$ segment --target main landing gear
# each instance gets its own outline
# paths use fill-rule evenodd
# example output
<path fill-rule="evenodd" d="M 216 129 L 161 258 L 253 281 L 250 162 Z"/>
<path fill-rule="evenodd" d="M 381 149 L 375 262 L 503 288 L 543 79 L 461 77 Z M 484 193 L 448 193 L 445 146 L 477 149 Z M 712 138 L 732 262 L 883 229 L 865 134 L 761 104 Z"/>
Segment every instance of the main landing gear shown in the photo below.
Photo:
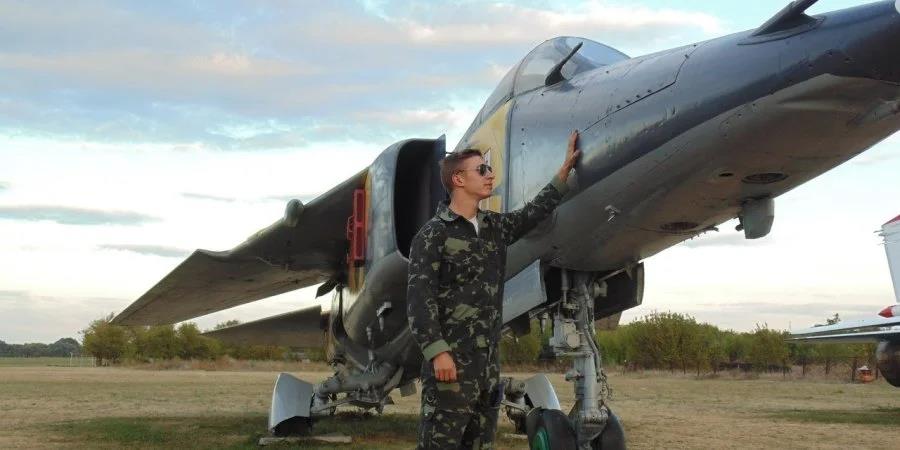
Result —
<path fill-rule="evenodd" d="M 572 357 L 573 367 L 565 375 L 567 381 L 573 382 L 576 402 L 568 416 L 561 411 L 554 391 L 546 377 L 540 375 L 521 382 L 509 380 L 504 404 L 508 416 L 516 425 L 518 430 L 527 432 L 530 448 L 534 450 L 568 450 L 625 449 L 624 431 L 618 419 L 607 404 L 610 394 L 606 376 L 602 369 L 600 351 L 595 341 L 594 312 L 594 300 L 603 294 L 591 273 L 561 271 L 561 299 L 541 321 L 552 318 L 553 334 L 549 342 L 550 349 L 555 356 Z"/>

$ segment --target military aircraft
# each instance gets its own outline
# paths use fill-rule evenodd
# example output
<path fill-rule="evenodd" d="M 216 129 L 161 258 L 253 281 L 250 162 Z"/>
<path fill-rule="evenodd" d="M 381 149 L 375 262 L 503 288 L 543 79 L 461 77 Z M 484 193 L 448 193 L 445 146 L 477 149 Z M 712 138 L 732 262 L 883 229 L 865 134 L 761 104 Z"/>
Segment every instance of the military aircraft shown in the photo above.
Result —
<path fill-rule="evenodd" d="M 895 294 L 895 304 L 884 308 L 875 316 L 859 320 L 842 322 L 825 326 L 817 326 L 792 333 L 791 340 L 798 341 L 808 341 L 814 343 L 838 342 L 845 343 L 877 343 L 876 352 L 876 366 L 887 382 L 895 387 L 900 387 L 900 215 L 882 225 L 880 234 L 884 239 L 884 244 Z"/>
<path fill-rule="evenodd" d="M 617 314 L 642 303 L 644 280 L 643 259 L 737 217 L 746 239 L 762 238 L 772 229 L 775 198 L 864 151 L 900 129 L 900 1 L 885 1 L 814 16 L 805 13 L 815 0 L 795 0 L 757 29 L 634 58 L 602 44 L 577 37 L 557 37 L 538 45 L 506 74 L 454 149 L 479 148 L 496 171 L 494 194 L 481 207 L 503 212 L 520 207 L 546 184 L 564 156 L 563 145 L 572 129 L 580 130 L 582 156 L 569 179 L 571 190 L 553 216 L 509 248 L 502 322 L 511 333 L 525 333 L 535 318 L 552 325 L 551 350 L 574 360 L 568 379 L 574 383 L 577 402 L 568 415 L 562 413 L 555 393 L 545 375 L 508 382 L 501 406 L 520 431 L 527 431 L 535 448 L 616 448 L 624 446 L 624 432 L 608 403 L 600 352 L 592 338 L 596 320 L 617 321 Z M 404 309 L 410 240 L 445 195 L 439 182 L 438 163 L 445 154 L 445 139 L 408 139 L 387 147 L 368 167 L 306 204 L 289 201 L 284 216 L 229 251 L 198 250 L 114 319 L 124 325 L 170 324 L 318 283 L 317 297 L 333 291 L 329 313 L 317 306 L 213 332 L 223 340 L 319 347 L 324 333 L 336 374 L 315 386 L 283 373 L 277 378 L 268 425 L 277 434 L 299 431 L 344 403 L 381 411 L 395 387 L 404 395 L 413 395 L 423 356 L 411 338 Z"/>

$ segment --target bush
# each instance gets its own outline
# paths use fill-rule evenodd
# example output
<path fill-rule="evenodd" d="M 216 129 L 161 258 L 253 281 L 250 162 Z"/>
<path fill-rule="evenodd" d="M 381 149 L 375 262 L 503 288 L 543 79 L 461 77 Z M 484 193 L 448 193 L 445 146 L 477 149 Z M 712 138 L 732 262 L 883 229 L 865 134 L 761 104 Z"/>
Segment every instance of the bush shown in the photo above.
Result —
<path fill-rule="evenodd" d="M 103 365 L 118 362 L 121 357 L 125 354 L 128 347 L 128 342 L 126 333 L 123 327 L 118 326 L 111 324 L 113 313 L 103 318 L 93 321 L 88 328 L 82 331 L 84 351 L 96 358 L 99 365 Z"/>

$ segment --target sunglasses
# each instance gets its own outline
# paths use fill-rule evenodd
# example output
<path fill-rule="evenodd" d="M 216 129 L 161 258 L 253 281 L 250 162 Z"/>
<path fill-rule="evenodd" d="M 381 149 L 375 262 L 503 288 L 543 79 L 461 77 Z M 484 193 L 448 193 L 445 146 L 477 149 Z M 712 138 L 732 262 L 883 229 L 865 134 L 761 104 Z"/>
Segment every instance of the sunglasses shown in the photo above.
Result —
<path fill-rule="evenodd" d="M 489 173 L 493 173 L 492 167 L 488 165 L 483 163 L 472 169 L 460 169 L 456 172 L 461 172 L 465 171 L 474 170 L 478 172 L 480 176 L 484 176 Z"/>

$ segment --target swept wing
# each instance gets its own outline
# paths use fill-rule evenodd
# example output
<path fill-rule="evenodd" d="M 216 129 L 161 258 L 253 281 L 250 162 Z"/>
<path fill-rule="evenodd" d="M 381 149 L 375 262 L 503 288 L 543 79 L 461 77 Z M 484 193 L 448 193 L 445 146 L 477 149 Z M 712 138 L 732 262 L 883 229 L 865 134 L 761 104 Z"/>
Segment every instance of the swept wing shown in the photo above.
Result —
<path fill-rule="evenodd" d="M 212 337 L 224 342 L 242 345 L 251 345 L 258 344 L 294 347 L 301 346 L 321 346 L 324 342 L 324 318 L 319 304 L 304 309 L 204 333 L 207 336 Z"/>
<path fill-rule="evenodd" d="M 286 216 L 248 238 L 245 242 L 230 250 L 221 252 L 198 250 L 114 319 L 114 323 L 125 325 L 150 325 L 174 323 L 290 291 L 336 279 L 342 272 L 347 252 L 346 243 L 346 222 L 351 213 L 353 191 L 363 185 L 367 173 L 365 169 L 303 207 L 296 203 L 290 204 Z"/>

